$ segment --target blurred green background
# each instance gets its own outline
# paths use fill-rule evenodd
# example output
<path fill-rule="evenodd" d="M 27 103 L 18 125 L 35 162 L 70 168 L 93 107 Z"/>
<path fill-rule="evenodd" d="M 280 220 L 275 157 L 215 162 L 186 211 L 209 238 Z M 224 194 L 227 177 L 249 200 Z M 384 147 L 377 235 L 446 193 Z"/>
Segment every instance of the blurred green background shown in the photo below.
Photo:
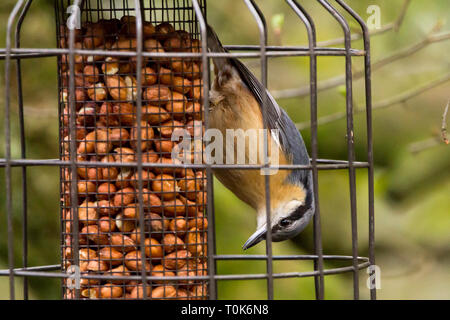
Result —
<path fill-rule="evenodd" d="M 371 16 L 366 11 L 369 5 L 379 5 L 382 31 L 372 37 L 372 58 L 375 63 L 373 73 L 373 102 L 378 108 L 373 112 L 375 169 L 376 263 L 381 269 L 381 289 L 377 291 L 379 299 L 450 299 L 450 147 L 444 144 L 441 137 L 442 114 L 450 96 L 450 41 L 449 0 L 420 1 L 380 0 L 363 1 L 347 0 L 349 4 L 366 20 Z M 52 57 L 38 60 L 24 60 L 22 64 L 26 120 L 27 158 L 58 158 L 57 78 L 56 59 Z M 29 215 L 29 266 L 59 264 L 59 169 L 47 167 L 29 167 L 28 173 Z M 320 203 L 324 254 L 351 255 L 351 244 L 348 173 L 343 170 L 319 172 Z M 216 181 L 215 186 L 215 201 L 217 228 L 217 253 L 222 254 L 242 254 L 241 246 L 254 230 L 256 224 L 254 212 Z M 242 1 L 208 1 L 208 20 L 225 44 L 258 44 L 257 26 Z M 269 44 L 302 45 L 307 43 L 304 27 L 284 1 L 257 1 L 269 22 Z M 55 47 L 55 19 L 52 1 L 35 1 L 23 25 L 22 47 Z M 304 57 L 269 59 L 269 88 L 276 97 L 287 93 L 283 90 L 308 86 L 310 62 Z M 319 158 L 346 159 L 345 119 L 319 125 Z M 357 172 L 357 188 L 359 255 L 367 255 L 368 208 L 367 171 L 360 168 Z M 266 281 L 219 282 L 219 299 L 266 299 Z M 275 299 L 314 299 L 314 283 L 312 278 L 275 280 Z M 318 42 L 342 37 L 342 30 L 316 1 L 300 1 L 314 18 L 318 32 Z M 21 186 L 20 169 L 13 168 L 14 241 L 16 267 L 21 264 Z M 319 117 L 346 111 L 342 85 L 319 92 Z M 273 244 L 274 254 L 313 254 L 312 224 L 293 241 Z M 352 274 L 325 276 L 325 297 L 329 299 L 352 299 Z M 30 282 L 31 299 L 58 299 L 60 295 L 59 280 L 32 278 Z M 279 104 L 284 107 L 295 122 L 302 123 L 309 120 L 309 97 L 278 98 Z M 340 57 L 318 57 L 318 80 L 320 84 L 341 75 L 344 70 L 344 59 Z M 4 168 L 0 170 L 0 269 L 7 267 Z M 218 271 L 222 274 L 255 272 L 265 272 L 265 263 L 261 261 L 238 262 L 218 262 Z M 20 158 L 15 76 L 13 71 L 12 82 L 12 156 Z M 366 160 L 365 115 L 360 113 L 355 116 L 357 160 Z M 362 68 L 362 58 L 354 58 L 354 95 L 357 108 L 364 108 L 364 82 L 355 76 Z M 312 270 L 312 262 L 274 262 L 275 272 Z M 15 1 L 0 1 L 0 33 L 2 48 L 5 43 L 6 21 Z M 369 298 L 366 284 L 367 274 L 363 269 L 360 273 L 361 298 Z M 4 62 L 0 61 L 1 105 L 3 120 L 4 100 Z M 0 299 L 8 299 L 8 279 L 0 276 Z M 4 157 L 4 121 L 0 125 L 0 158 Z M 261 244 L 244 253 L 249 254 L 263 254 L 266 248 Z M 310 133 L 308 128 L 303 128 L 302 133 L 309 149 Z M 246 61 L 258 75 L 258 60 Z M 21 299 L 21 282 L 19 278 L 16 296 Z M 325 268 L 333 268 L 342 264 L 326 262 Z M 362 48 L 362 41 L 353 41 L 353 47 Z M 357 32 L 356 24 L 350 23 L 353 30 Z M 417 89 L 429 85 L 426 90 Z"/>

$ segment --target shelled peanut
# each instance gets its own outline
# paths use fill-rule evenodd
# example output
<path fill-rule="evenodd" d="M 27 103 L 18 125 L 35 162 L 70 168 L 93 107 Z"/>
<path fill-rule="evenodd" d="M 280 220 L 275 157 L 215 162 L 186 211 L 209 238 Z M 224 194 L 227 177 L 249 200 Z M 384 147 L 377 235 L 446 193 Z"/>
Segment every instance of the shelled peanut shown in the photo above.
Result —
<path fill-rule="evenodd" d="M 71 172 L 70 166 L 63 167 L 61 189 L 62 199 L 63 265 L 66 269 L 74 263 L 74 256 L 78 254 L 81 278 L 80 298 L 139 299 L 145 296 L 154 299 L 204 299 L 208 296 L 206 280 L 188 278 L 207 275 L 206 257 L 207 253 L 206 234 L 208 222 L 204 215 L 206 200 L 206 179 L 202 170 L 166 166 L 150 167 L 148 163 L 168 165 L 181 164 L 171 156 L 180 141 L 170 139 L 175 131 L 184 130 L 191 136 L 203 132 L 202 81 L 202 67 L 199 59 L 189 58 L 143 57 L 140 70 L 135 56 L 99 55 L 76 54 L 74 58 L 74 97 L 69 89 L 70 77 L 69 56 L 63 55 L 60 60 L 61 132 L 61 160 L 76 158 L 77 172 Z M 116 19 L 87 23 L 75 32 L 75 49 L 106 50 L 113 52 L 137 50 L 135 17 L 123 16 L 120 20 Z M 143 22 L 143 52 L 201 52 L 200 43 L 185 31 L 177 30 L 168 22 L 154 26 L 149 22 Z M 60 31 L 59 46 L 68 48 L 68 30 L 63 26 Z M 75 298 L 75 291 L 65 282 L 65 299 Z M 138 124 L 137 98 L 140 93 L 142 98 L 141 119 Z M 77 203 L 72 203 L 72 187 L 76 177 Z M 146 276 L 162 277 L 142 283 L 142 273 L 145 269 Z M 70 155 L 72 138 L 76 145 L 76 155 Z M 74 234 L 78 234 L 78 253 L 75 253 Z M 74 212 L 78 215 L 78 230 L 74 229 Z M 140 156 L 143 165 L 140 173 L 136 165 Z M 86 278 L 87 275 L 109 276 L 104 278 Z M 72 120 L 75 124 L 75 132 L 70 131 Z M 178 276 L 185 279 L 163 279 Z M 137 90 L 140 77 L 141 93 Z M 68 103 L 74 99 L 74 106 Z M 194 149 L 190 152 L 203 152 Z"/>

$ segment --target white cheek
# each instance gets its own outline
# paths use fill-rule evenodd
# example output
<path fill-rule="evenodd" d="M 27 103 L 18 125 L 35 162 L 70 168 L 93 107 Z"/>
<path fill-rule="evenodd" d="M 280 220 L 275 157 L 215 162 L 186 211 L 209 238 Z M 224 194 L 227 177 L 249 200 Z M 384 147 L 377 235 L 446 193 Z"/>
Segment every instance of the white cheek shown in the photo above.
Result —
<path fill-rule="evenodd" d="M 296 209 L 303 204 L 301 201 L 295 200 L 291 200 L 293 201 L 289 201 L 284 207 L 284 210 L 282 210 L 286 213 L 289 213 L 295 211 L 295 209 Z"/>

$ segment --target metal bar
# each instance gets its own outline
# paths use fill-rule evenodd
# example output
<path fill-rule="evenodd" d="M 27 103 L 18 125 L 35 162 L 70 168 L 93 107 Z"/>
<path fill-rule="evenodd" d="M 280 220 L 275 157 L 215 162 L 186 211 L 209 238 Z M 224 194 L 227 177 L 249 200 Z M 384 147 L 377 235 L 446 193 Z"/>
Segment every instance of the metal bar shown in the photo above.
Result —
<path fill-rule="evenodd" d="M 60 91 L 62 80 L 61 82 L 61 77 L 58 76 L 58 95 L 57 93 L 58 101 L 58 138 L 60 142 L 62 138 L 61 132 L 62 128 L 61 120 L 60 122 L 62 112 L 60 103 L 62 99 L 61 96 L 61 89 Z M 58 1 L 54 1 L 54 10 L 57 27 L 56 30 L 56 45 L 59 46 L 60 42 L 61 31 L 59 27 L 61 23 L 60 10 Z M 64 266 L 62 257 L 64 257 L 63 246 L 65 239 L 62 231 L 63 229 L 63 211 L 60 207 L 60 230 L 59 230 L 61 242 L 60 245 L 60 270 L 63 270 Z M 61 71 L 61 56 L 57 56 L 57 65 L 58 75 Z M 64 284 L 63 279 L 60 280 L 61 294 L 61 298 L 63 298 L 65 293 L 64 290 Z M 60 165 L 59 167 L 60 181 L 63 174 L 63 169 Z M 62 152 L 63 148 L 59 142 L 59 150 L 60 159 Z M 64 196 L 63 195 L 63 190 L 60 184 L 59 188 L 60 190 L 60 197 Z"/>
<path fill-rule="evenodd" d="M 217 260 L 265 260 L 265 255 L 236 255 L 228 254 L 226 255 L 216 255 L 215 258 Z M 321 257 L 317 255 L 274 255 L 273 258 L 275 260 L 317 260 Z M 323 260 L 352 260 L 354 256 L 336 255 L 322 255 Z M 366 262 L 370 260 L 366 257 L 358 257 L 359 260 Z"/>
<path fill-rule="evenodd" d="M 317 57 L 314 53 L 314 49 L 316 45 L 316 31 L 314 22 L 307 12 L 296 0 L 287 0 L 288 3 L 305 25 L 308 35 L 308 40 L 310 52 L 310 96 L 311 130 L 311 143 L 313 186 L 315 208 L 314 223 L 314 249 L 319 258 L 320 259 L 314 260 L 314 270 L 319 270 L 319 276 L 315 276 L 315 281 L 316 299 L 322 300 L 324 297 L 324 280 L 323 273 L 322 242 L 320 216 L 318 182 L 318 173 L 317 160 L 318 154 L 317 131 Z"/>
<path fill-rule="evenodd" d="M 70 139 L 69 145 L 70 153 L 69 157 L 70 159 L 70 202 L 71 220 L 72 224 L 71 231 L 72 235 L 71 240 L 73 251 L 73 264 L 79 268 L 79 228 L 78 205 L 78 195 L 77 184 L 78 180 L 77 173 L 77 162 L 76 129 L 77 131 L 76 122 L 76 112 L 75 79 L 75 55 L 74 51 L 75 35 L 75 29 L 71 28 L 69 31 L 69 68 L 70 72 L 69 77 L 69 95 L 68 99 L 69 105 L 69 117 Z M 80 299 L 80 288 L 75 288 L 75 299 Z M 80 0 L 74 0 L 74 6 L 80 7 Z"/>
<path fill-rule="evenodd" d="M 27 196 L 27 169 L 24 165 L 22 168 L 22 252 L 22 264 L 24 268 L 28 266 L 28 237 Z M 17 58 L 16 65 L 17 91 L 18 97 L 18 103 L 19 125 L 20 135 L 21 157 L 26 159 L 26 151 L 25 130 L 24 117 L 23 100 L 22 83 L 21 60 Z M 30 6 L 31 6 L 32 0 L 28 0 L 23 8 L 16 25 L 15 36 L 15 47 L 20 48 L 20 37 L 22 24 Z M 28 280 L 25 276 L 23 283 L 23 292 L 24 300 L 28 300 Z"/>
<path fill-rule="evenodd" d="M 13 159 L 9 161 L 12 167 L 29 166 L 69 166 L 71 161 L 67 161 L 55 159 Z M 207 166 L 203 164 L 173 164 L 151 163 L 142 163 L 143 168 L 181 168 L 186 169 L 190 168 L 195 169 L 203 169 Z M 78 161 L 77 164 L 82 166 L 103 167 L 138 167 L 136 162 L 121 163 L 90 161 Z M 318 159 L 317 163 L 323 163 L 316 166 L 320 170 L 346 169 L 349 167 L 348 161 L 338 161 Z M 246 170 L 261 169 L 265 167 L 261 165 L 241 164 L 243 165 L 225 164 L 212 164 L 210 168 L 217 169 L 242 169 Z M 286 164 L 288 165 L 270 166 L 267 168 L 284 170 L 299 169 L 312 169 L 312 165 L 308 165 Z M 353 165 L 356 168 L 369 168 L 369 162 L 354 162 Z M 0 159 L 0 167 L 6 166 L 6 159 Z"/>
<path fill-rule="evenodd" d="M 68 49 L 36 48 L 20 48 L 18 49 L 12 49 L 13 56 L 11 57 L 15 58 L 21 54 L 28 54 L 24 58 L 44 57 L 61 55 L 70 53 Z M 96 55 L 100 56 L 123 57 L 132 57 L 136 56 L 136 52 L 132 51 L 113 51 L 101 50 L 75 49 L 74 53 L 78 55 L 87 55 L 91 56 Z M 175 52 L 166 52 L 162 53 L 156 52 L 143 52 L 142 56 L 155 58 L 159 57 L 172 58 L 201 58 L 203 53 Z M 261 58 L 261 54 L 257 52 L 230 52 L 226 53 L 212 52 L 206 52 L 205 55 L 210 58 L 230 57 L 239 58 Z M 299 48 L 299 50 L 276 50 L 266 52 L 266 57 L 300 56 L 309 56 L 310 52 Z M 346 56 L 345 50 L 337 48 L 333 50 L 325 50 L 322 48 L 313 50 L 317 56 Z M 364 56 L 366 51 L 351 49 L 349 53 L 353 56 Z M 4 58 L 4 50 L 0 49 L 0 59 Z M 258 47 L 256 47 L 248 50 L 253 50 L 258 49 Z"/>
<path fill-rule="evenodd" d="M 39 271 L 16 271 L 13 273 L 17 276 L 40 277 L 53 278 L 67 278 L 71 276 L 70 274 L 62 273 Z M 262 274 L 242 274 L 220 275 L 215 275 L 214 280 L 247 280 L 266 279 L 268 275 L 264 273 Z M 147 279 L 151 281 L 158 281 L 165 280 L 163 281 L 180 280 L 208 280 L 210 276 L 148 276 Z M 282 278 L 296 278 L 313 277 L 319 274 L 319 271 L 314 271 L 310 272 L 295 272 L 273 273 L 273 278 L 281 279 Z M 83 275 L 83 278 L 90 279 L 113 280 L 141 280 L 141 275 L 131 276 L 121 276 L 86 274 L 88 275 Z M 324 270 L 324 275 L 340 274 L 349 272 L 353 272 L 353 266 L 346 267 L 341 267 Z M 356 265 L 359 270 L 367 268 L 371 263 L 367 261 Z M 0 270 L 0 276 L 5 275 L 6 270 Z"/>
<path fill-rule="evenodd" d="M 138 189 L 138 201 L 140 229 L 140 248 L 142 263 L 141 278 L 143 285 L 143 296 L 144 300 L 148 300 L 147 291 L 147 279 L 145 245 L 145 229 L 143 226 L 145 225 L 143 211 L 144 213 L 143 200 L 142 162 L 142 128 L 141 124 L 142 116 L 142 80 L 141 82 L 142 74 L 142 64 L 143 42 L 143 10 L 140 5 L 141 4 L 140 0 L 134 0 L 136 21 L 136 50 L 137 56 L 136 67 L 137 73 L 136 71 L 137 93 L 136 107 L 137 121 L 137 157 Z"/>
<path fill-rule="evenodd" d="M 206 164 L 207 186 L 207 203 L 208 231 L 207 237 L 208 239 L 208 263 L 209 285 L 209 298 L 213 300 L 217 299 L 217 284 L 214 276 L 216 273 L 216 266 L 214 258 L 216 248 L 215 237 L 214 200 L 213 197 L 213 181 L 212 168 L 210 164 Z M 204 17 L 200 6 L 197 0 L 192 0 L 193 7 L 200 26 L 202 53 L 202 65 L 205 66 L 209 65 L 209 60 L 206 54 L 208 52 L 207 41 L 207 26 L 205 17 Z M 205 130 L 208 130 L 209 108 L 209 72 L 203 72 L 202 76 L 203 78 L 203 100 L 205 121 Z"/>
<path fill-rule="evenodd" d="M 272 251 L 271 215 L 270 194 L 270 182 L 269 175 L 265 174 L 264 180 L 265 190 L 266 223 L 266 249 L 267 261 L 266 265 L 267 275 L 267 288 L 268 300 L 273 300 L 274 296 L 273 291 L 273 274 Z M 260 38 L 261 76 L 261 81 L 264 91 L 267 87 L 267 54 L 266 50 L 267 40 L 267 31 L 265 18 L 259 8 L 253 0 L 243 0 L 253 16 L 258 26 Z M 267 170 L 269 165 L 268 154 L 267 155 L 268 149 L 267 114 L 267 95 L 262 95 L 262 116 L 264 128 L 264 142 L 263 144 L 264 164 L 263 168 Z"/>
<path fill-rule="evenodd" d="M 368 169 L 368 190 L 369 222 L 369 257 L 371 265 L 375 265 L 375 225 L 374 202 L 374 170 L 373 147 L 372 109 L 372 97 L 371 74 L 370 43 L 370 33 L 363 19 L 342 0 L 336 0 L 359 24 L 363 32 L 364 49 L 366 53 L 365 58 L 365 85 L 366 107 L 367 153 L 369 166 Z M 372 287 L 370 290 L 371 299 L 376 300 L 376 289 Z"/>
<path fill-rule="evenodd" d="M 356 268 L 357 262 L 358 245 L 357 222 L 356 193 L 356 185 L 355 170 L 353 163 L 355 157 L 354 152 L 354 141 L 353 118 L 353 103 L 352 80 L 352 65 L 350 52 L 351 42 L 351 34 L 349 26 L 347 22 L 341 14 L 331 5 L 325 0 L 318 0 L 324 7 L 336 20 L 341 26 L 344 32 L 345 39 L 346 57 L 345 63 L 346 65 L 346 104 L 347 126 L 347 143 L 349 167 L 350 202 L 351 210 L 352 249 L 354 260 L 353 287 L 354 299 L 359 299 L 359 278 L 358 269 Z"/>
<path fill-rule="evenodd" d="M 24 0 L 18 0 L 10 14 L 7 21 L 6 40 L 5 78 L 5 153 L 6 161 L 5 180 L 6 202 L 7 230 L 8 262 L 9 272 L 8 271 L 9 281 L 9 288 L 10 300 L 15 300 L 15 292 L 14 275 L 13 271 L 14 267 L 14 239 L 12 201 L 12 176 L 11 178 L 12 168 L 10 163 L 11 157 L 11 138 L 10 115 L 10 75 L 11 61 L 10 57 L 11 49 L 11 36 L 12 26 L 20 8 L 22 7 Z"/>

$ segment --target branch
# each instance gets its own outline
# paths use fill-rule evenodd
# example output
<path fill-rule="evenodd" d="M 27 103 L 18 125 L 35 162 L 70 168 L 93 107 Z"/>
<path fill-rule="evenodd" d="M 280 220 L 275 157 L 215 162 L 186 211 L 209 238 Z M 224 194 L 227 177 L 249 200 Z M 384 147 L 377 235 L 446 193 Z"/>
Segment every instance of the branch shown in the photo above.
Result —
<path fill-rule="evenodd" d="M 373 72 L 393 62 L 411 55 L 432 44 L 450 39 L 450 31 L 438 33 L 435 33 L 439 26 L 438 24 L 425 38 L 414 44 L 406 48 L 400 50 L 392 54 L 377 61 L 372 64 L 372 72 Z M 272 94 L 275 99 L 285 98 L 302 97 L 310 95 L 310 85 L 299 88 L 301 89 L 288 89 L 273 91 Z M 339 75 L 339 76 L 324 81 L 318 82 L 317 89 L 318 92 L 336 87 L 346 83 L 345 75 Z M 364 71 L 356 71 L 353 76 L 354 80 L 364 77 Z"/>
<path fill-rule="evenodd" d="M 424 140 L 412 143 L 408 146 L 409 151 L 414 154 L 417 154 L 421 152 L 432 148 L 441 145 L 442 143 L 439 138 L 435 137 L 434 137 Z"/>
<path fill-rule="evenodd" d="M 411 0 L 405 0 L 400 11 L 399 15 L 395 21 L 387 24 L 376 30 L 369 33 L 370 36 L 373 36 L 385 33 L 391 30 L 398 31 L 403 21 L 405 16 Z M 345 43 L 345 38 L 338 38 L 335 39 L 318 42 L 317 45 L 323 47 L 339 45 Z M 351 40 L 353 41 L 358 40 L 362 38 L 362 33 L 351 34 Z"/>
<path fill-rule="evenodd" d="M 403 103 L 415 97 L 440 85 L 450 80 L 450 72 L 442 77 L 432 81 L 426 84 L 419 87 L 398 95 L 389 99 L 384 100 L 373 104 L 372 106 L 372 110 L 376 110 L 386 108 L 394 105 Z M 332 114 L 318 118 L 317 122 L 319 126 L 320 125 L 346 118 L 346 112 L 338 112 L 333 114 Z M 296 124 L 296 125 L 299 130 L 302 130 L 310 127 L 310 122 L 309 121 Z M 365 108 L 359 108 L 354 110 L 354 114 L 365 112 Z"/>
<path fill-rule="evenodd" d="M 446 106 L 442 117 L 441 134 L 443 142 L 448 145 L 449 144 L 449 140 L 447 137 L 447 116 L 450 103 L 450 99 L 449 99 Z"/>
<path fill-rule="evenodd" d="M 431 148 L 444 144 L 448 145 L 449 141 L 447 137 L 447 127 L 446 120 L 450 103 L 449 99 L 444 110 L 443 116 L 442 117 L 441 134 L 431 138 L 409 144 L 409 149 L 411 153 L 416 154 Z"/>

